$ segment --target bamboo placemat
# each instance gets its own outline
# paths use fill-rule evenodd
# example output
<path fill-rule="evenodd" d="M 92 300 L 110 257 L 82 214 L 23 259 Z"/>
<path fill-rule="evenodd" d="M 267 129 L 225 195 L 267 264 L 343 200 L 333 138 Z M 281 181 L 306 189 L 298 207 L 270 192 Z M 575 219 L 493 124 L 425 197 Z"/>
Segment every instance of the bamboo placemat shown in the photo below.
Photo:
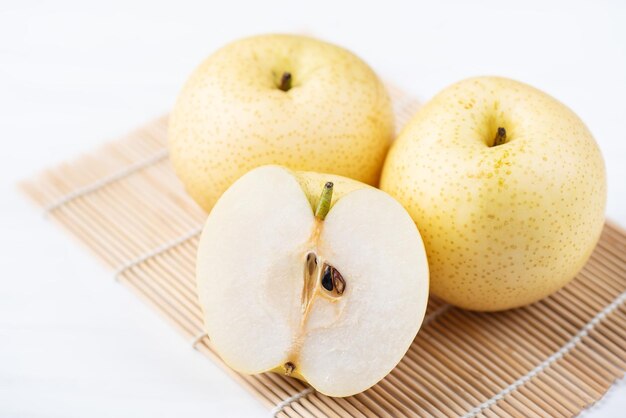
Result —
<path fill-rule="evenodd" d="M 432 300 L 422 329 L 405 357 L 395 370 L 376 386 L 361 394 L 346 398 L 331 398 L 316 392 L 299 381 L 270 373 L 254 376 L 242 376 L 224 366 L 226 371 L 270 409 L 272 415 L 283 417 L 369 417 L 373 416 L 494 417 L 574 416 L 600 398 L 614 381 L 624 375 L 626 362 L 626 232 L 607 222 L 597 247 L 588 263 L 576 279 L 555 295 L 529 307 L 495 314 L 472 313 Z M 205 215 L 185 193 L 169 165 L 166 147 L 166 121 L 164 117 L 88 155 L 46 171 L 21 185 L 23 189 L 48 215 L 80 240 L 115 273 L 115 278 L 151 304 L 183 334 L 193 347 L 223 366 L 202 330 L 202 318 L 195 291 L 195 252 Z M 418 104 L 395 88 L 390 88 L 399 126 L 403 126 Z"/>

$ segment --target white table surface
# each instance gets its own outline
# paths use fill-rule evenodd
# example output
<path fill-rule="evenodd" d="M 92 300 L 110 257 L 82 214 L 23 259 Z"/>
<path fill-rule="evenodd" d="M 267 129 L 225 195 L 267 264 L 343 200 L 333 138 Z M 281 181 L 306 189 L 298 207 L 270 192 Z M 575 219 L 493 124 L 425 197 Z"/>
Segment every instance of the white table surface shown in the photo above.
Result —
<path fill-rule="evenodd" d="M 65 2 L 51 2 L 45 6 L 31 1 L 0 1 L 0 143 L 3 149 L 0 167 L 0 417 L 77 417 L 264 416 L 266 409 L 203 356 L 193 351 L 167 323 L 113 280 L 100 264 L 59 228 L 41 218 L 41 214 L 15 190 L 15 182 L 43 168 L 78 155 L 168 110 L 187 75 L 203 58 L 225 42 L 246 35 L 267 32 L 309 32 L 345 46 L 362 56 L 381 74 L 425 100 L 450 83 L 471 75 L 494 74 L 517 78 L 543 89 L 572 107 L 590 127 L 605 154 L 609 181 L 608 216 L 626 226 L 626 2 L 571 2 L 523 1 L 505 8 L 502 1 L 400 5 L 390 1 L 370 5 L 319 0 L 304 6 L 291 2 L 264 1 L 245 5 L 230 0 L 217 3 L 177 1 L 159 5 L 149 1 Z M 626 384 L 622 383 L 599 405 L 585 414 L 589 417 L 623 417 L 626 412 Z"/>

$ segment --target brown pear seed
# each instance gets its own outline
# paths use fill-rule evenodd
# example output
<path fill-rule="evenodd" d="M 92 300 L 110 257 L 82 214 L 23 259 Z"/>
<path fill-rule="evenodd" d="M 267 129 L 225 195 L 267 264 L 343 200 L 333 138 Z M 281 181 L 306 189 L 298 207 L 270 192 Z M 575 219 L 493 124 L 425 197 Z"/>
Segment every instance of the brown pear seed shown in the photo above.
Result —
<path fill-rule="evenodd" d="M 338 295 L 342 295 L 344 293 L 346 285 L 345 281 L 339 271 L 333 267 L 331 267 L 332 278 L 332 282 L 335 289 Z"/>
<path fill-rule="evenodd" d="M 332 266 L 326 265 L 323 272 L 321 283 L 324 288 L 328 291 L 332 291 L 333 289 L 332 271 L 331 273 Z"/>
<path fill-rule="evenodd" d="M 307 254 L 307 257 L 306 262 L 308 274 L 309 276 L 313 276 L 315 272 L 315 270 L 317 266 L 317 258 L 315 253 L 311 252 Z"/>
<path fill-rule="evenodd" d="M 321 280 L 322 287 L 326 290 L 330 292 L 334 292 L 338 297 L 344 293 L 346 286 L 345 280 L 338 270 L 332 266 L 324 263 L 324 267 L 323 274 Z"/>

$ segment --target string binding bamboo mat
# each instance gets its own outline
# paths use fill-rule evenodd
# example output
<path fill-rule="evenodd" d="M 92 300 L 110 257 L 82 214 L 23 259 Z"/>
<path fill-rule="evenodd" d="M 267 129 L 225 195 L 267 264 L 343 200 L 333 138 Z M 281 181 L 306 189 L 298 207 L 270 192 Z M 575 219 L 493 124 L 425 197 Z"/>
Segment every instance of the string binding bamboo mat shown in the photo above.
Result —
<path fill-rule="evenodd" d="M 185 193 L 174 174 L 167 159 L 166 136 L 167 122 L 165 116 L 91 154 L 48 170 L 20 186 L 49 216 L 82 242 L 114 272 L 115 278 L 153 306 L 180 331 L 193 347 L 224 367 L 225 371 L 268 407 L 272 415 L 283 417 L 369 417 L 374 416 L 483 417 L 566 417 L 575 415 L 599 399 L 616 379 L 623 377 L 626 363 L 626 232 L 607 222 L 597 247 L 583 271 L 559 293 L 529 307 L 495 314 L 467 312 L 431 299 L 425 323 L 406 356 L 390 375 L 368 391 L 348 398 L 331 398 L 316 392 L 299 381 L 271 373 L 245 377 L 227 368 L 218 358 L 202 328 L 201 311 L 196 297 L 194 280 L 195 252 L 205 215 Z M 416 110 L 417 103 L 397 88 L 390 87 L 397 119 L 400 128 Z"/>

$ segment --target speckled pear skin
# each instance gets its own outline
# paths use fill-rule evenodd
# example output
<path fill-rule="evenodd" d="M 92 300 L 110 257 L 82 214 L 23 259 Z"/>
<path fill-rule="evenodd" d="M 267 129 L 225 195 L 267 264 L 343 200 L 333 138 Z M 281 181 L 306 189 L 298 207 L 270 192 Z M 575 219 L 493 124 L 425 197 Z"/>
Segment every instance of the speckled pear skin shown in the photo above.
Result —
<path fill-rule="evenodd" d="M 295 170 L 326 172 L 344 176 L 377 186 L 383 162 L 394 135 L 394 122 L 391 104 L 387 91 L 376 75 L 363 61 L 345 49 L 308 37 L 288 35 L 263 35 L 237 41 L 220 49 L 200 65 L 190 77 L 179 96 L 170 118 L 169 145 L 174 169 L 189 193 L 200 206 L 209 211 L 222 193 L 237 179 L 252 168 L 266 164 L 279 164 Z M 284 71 L 292 74 L 292 88 L 286 92 L 278 88 Z"/>
<path fill-rule="evenodd" d="M 605 167 L 598 146 L 584 123 L 567 107 L 550 96 L 530 86 L 508 79 L 492 77 L 480 77 L 462 81 L 447 88 L 422 107 L 401 133 L 388 155 L 381 179 L 381 188 L 399 200 L 413 217 L 425 242 L 431 273 L 431 292 L 456 306 L 481 311 L 495 311 L 527 305 L 553 293 L 570 281 L 583 266 L 593 250 L 603 226 L 606 195 Z M 498 127 L 506 128 L 507 143 L 492 147 Z"/>

